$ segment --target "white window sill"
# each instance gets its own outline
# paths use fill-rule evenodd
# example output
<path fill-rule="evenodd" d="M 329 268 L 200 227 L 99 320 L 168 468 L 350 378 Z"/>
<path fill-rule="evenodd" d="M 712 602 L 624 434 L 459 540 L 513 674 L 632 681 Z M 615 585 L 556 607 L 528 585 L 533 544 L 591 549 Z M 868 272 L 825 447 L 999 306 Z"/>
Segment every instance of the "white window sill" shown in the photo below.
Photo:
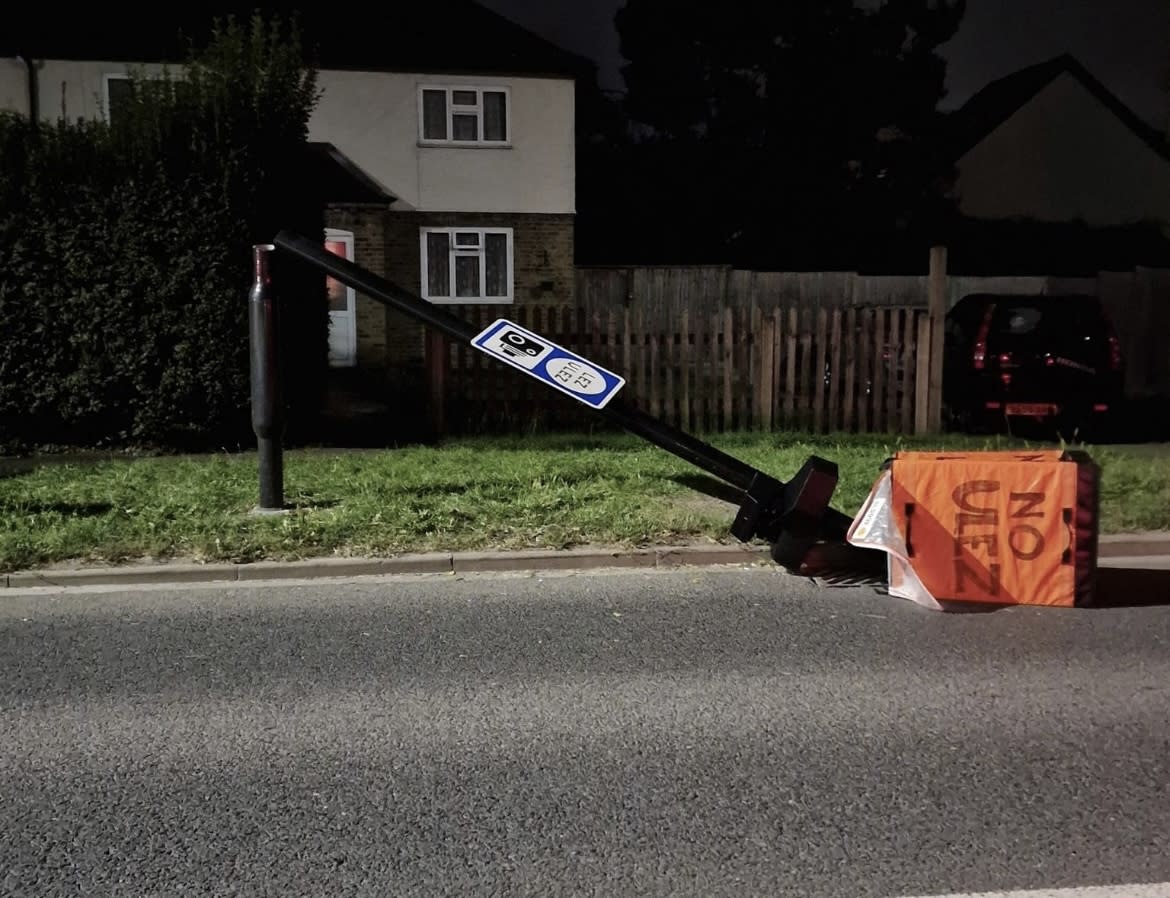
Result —
<path fill-rule="evenodd" d="M 473 304 L 490 305 L 512 305 L 514 300 L 510 297 L 459 297 L 455 298 L 447 297 L 423 297 L 426 301 L 436 305 L 469 305 Z"/>
<path fill-rule="evenodd" d="M 477 150 L 512 150 L 514 145 L 510 142 L 469 142 L 426 140 L 419 140 L 416 145 L 420 148 L 472 149 Z"/>

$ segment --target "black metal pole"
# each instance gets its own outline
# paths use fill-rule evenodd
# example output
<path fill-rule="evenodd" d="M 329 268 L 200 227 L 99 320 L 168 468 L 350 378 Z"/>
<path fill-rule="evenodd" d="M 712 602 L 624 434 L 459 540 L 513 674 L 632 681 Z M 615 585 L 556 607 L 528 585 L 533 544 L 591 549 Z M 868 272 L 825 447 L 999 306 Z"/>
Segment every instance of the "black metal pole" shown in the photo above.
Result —
<path fill-rule="evenodd" d="M 279 364 L 278 313 L 270 271 L 270 254 L 276 249 L 272 243 L 253 246 L 253 281 L 249 296 L 250 369 L 251 383 L 251 420 L 258 442 L 259 489 L 260 494 L 259 511 L 275 511 L 284 508 L 282 442 L 284 430 L 283 402 Z"/>
<path fill-rule="evenodd" d="M 851 522 L 850 517 L 828 505 L 837 480 L 836 464 L 812 456 L 792 480 L 784 482 L 616 398 L 604 407 L 593 411 L 744 492 L 743 502 L 731 532 L 745 542 L 758 534 L 773 543 L 773 558 L 789 566 L 797 566 L 808 547 L 818 538 L 842 541 Z M 479 334 L 474 325 L 378 275 L 327 251 L 323 244 L 284 230 L 275 237 L 274 245 L 371 298 L 397 310 L 458 341 L 468 344 Z"/>
<path fill-rule="evenodd" d="M 410 316 L 458 341 L 469 343 L 478 333 L 477 329 L 466 321 L 399 286 L 348 261 L 301 235 L 282 231 L 275 237 L 275 245 L 326 272 L 340 282 Z M 738 488 L 746 491 L 760 472 L 751 466 L 617 398 L 596 412 L 632 432 Z"/>

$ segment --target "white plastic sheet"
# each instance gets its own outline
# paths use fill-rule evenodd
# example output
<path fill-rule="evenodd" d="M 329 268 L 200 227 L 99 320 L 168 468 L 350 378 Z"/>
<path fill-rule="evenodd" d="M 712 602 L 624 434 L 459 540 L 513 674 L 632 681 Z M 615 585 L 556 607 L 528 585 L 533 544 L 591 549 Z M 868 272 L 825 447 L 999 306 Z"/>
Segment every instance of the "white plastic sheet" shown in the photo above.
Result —
<path fill-rule="evenodd" d="M 945 609 L 925 587 L 915 573 L 908 557 L 904 537 L 896 525 L 892 513 L 892 471 L 887 467 L 876 482 L 849 529 L 846 538 L 850 544 L 861 548 L 881 550 L 887 554 L 888 585 L 889 595 L 910 600 L 924 607 L 941 611 Z"/>

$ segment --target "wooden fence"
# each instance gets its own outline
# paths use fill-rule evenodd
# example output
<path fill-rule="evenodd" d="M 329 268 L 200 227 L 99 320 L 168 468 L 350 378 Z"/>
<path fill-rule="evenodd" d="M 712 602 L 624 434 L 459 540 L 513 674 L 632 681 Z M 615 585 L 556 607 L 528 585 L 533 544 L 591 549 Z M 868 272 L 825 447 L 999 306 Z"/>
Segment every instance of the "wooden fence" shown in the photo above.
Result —
<path fill-rule="evenodd" d="M 619 398 L 687 431 L 711 433 L 732 430 L 785 430 L 811 432 L 921 432 L 927 425 L 928 363 L 920 347 L 929 346 L 930 319 L 924 307 L 835 308 L 788 305 L 723 306 L 698 314 L 682 306 L 673 316 L 649 315 L 643 307 L 610 305 L 595 308 L 518 305 L 506 317 L 627 378 Z M 583 405 L 471 348 L 432 334 L 427 345 L 435 426 L 443 433 L 477 433 L 505 427 L 577 427 L 599 419 Z M 463 305 L 452 310 L 482 330 L 499 315 L 498 308 Z"/>
<path fill-rule="evenodd" d="M 578 269 L 574 307 L 516 305 L 503 315 L 627 378 L 619 398 L 689 432 L 710 433 L 733 430 L 920 433 L 937 432 L 941 426 L 943 320 L 950 305 L 965 292 L 1046 293 L 1095 293 L 1103 297 L 1119 328 L 1127 363 L 1127 388 L 1137 396 L 1152 389 L 1170 392 L 1170 354 L 1158 351 L 1164 327 L 1152 327 L 1170 316 L 1170 272 L 1145 269 L 1090 279 L 948 277 L 945 247 L 933 247 L 926 276 L 871 277 L 848 273 L 759 273 L 717 267 Z M 597 428 L 601 420 L 582 405 L 468 347 L 431 336 L 427 345 L 433 426 L 437 433 L 470 433 L 524 427 Z M 451 310 L 481 329 L 502 313 L 497 307 L 461 306 Z"/>
<path fill-rule="evenodd" d="M 578 267 L 575 277 L 575 300 L 589 311 L 628 306 L 642 309 L 650 321 L 677 316 L 684 307 L 693 314 L 708 315 L 726 307 L 739 308 L 774 304 L 816 309 L 928 307 L 933 269 L 917 275 L 865 275 L 852 272 L 754 272 L 722 266 L 647 266 L 643 267 Z M 981 292 L 1017 294 L 1096 294 L 1104 302 L 1120 338 L 1125 362 L 1125 389 L 1131 396 L 1170 395 L 1170 354 L 1165 349 L 1165 335 L 1170 324 L 1170 270 L 1139 267 L 1130 271 L 1102 271 L 1095 277 L 1003 276 L 945 275 L 939 307 L 941 315 L 964 295 Z"/>
<path fill-rule="evenodd" d="M 670 311 L 682 308 L 712 310 L 727 305 L 736 306 L 774 303 L 813 307 L 903 307 L 928 305 L 929 271 L 911 275 L 868 275 L 851 272 L 761 272 L 717 266 L 647 266 L 626 268 L 582 267 L 575 270 L 575 300 L 587 308 L 631 304 Z M 1029 293 L 1094 293 L 1098 286 L 1095 278 L 1059 278 L 1040 276 L 982 277 L 951 274 L 946 280 L 947 309 L 969 292 Z"/>

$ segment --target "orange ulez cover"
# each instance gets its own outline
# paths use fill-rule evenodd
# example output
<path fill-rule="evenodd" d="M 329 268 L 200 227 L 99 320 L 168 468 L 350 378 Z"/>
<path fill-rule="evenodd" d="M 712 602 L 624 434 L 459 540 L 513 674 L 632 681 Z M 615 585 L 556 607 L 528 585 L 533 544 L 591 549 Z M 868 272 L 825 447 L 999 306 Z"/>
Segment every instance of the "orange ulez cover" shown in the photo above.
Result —
<path fill-rule="evenodd" d="M 1091 603 L 1096 560 L 1096 470 L 1087 457 L 1059 450 L 1035 452 L 897 453 L 892 460 L 892 515 L 905 540 L 910 565 L 927 590 L 939 601 L 1061 606 Z"/>

